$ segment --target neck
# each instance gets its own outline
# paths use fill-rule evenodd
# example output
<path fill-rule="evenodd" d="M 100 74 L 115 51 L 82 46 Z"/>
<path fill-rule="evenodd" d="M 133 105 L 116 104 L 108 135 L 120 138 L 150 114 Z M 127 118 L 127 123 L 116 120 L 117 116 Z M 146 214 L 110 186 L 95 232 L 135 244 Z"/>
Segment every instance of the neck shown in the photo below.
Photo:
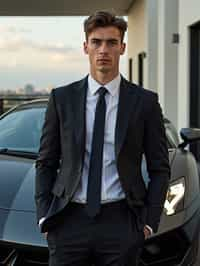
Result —
<path fill-rule="evenodd" d="M 91 73 L 90 73 L 93 79 L 97 80 L 96 81 L 102 85 L 104 85 L 108 83 L 117 77 L 119 73 L 118 71 L 115 73 L 109 74 L 111 73 L 96 72 L 92 72 L 91 70 Z"/>

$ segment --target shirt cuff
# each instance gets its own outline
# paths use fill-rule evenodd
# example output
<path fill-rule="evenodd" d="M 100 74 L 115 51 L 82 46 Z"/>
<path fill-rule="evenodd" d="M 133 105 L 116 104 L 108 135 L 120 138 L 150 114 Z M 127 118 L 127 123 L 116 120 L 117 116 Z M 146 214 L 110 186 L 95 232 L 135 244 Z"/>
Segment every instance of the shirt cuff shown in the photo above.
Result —
<path fill-rule="evenodd" d="M 145 225 L 146 228 L 150 231 L 150 235 L 154 234 L 153 233 L 153 229 L 148 225 Z"/>
<path fill-rule="evenodd" d="M 44 221 L 46 218 L 47 217 L 42 217 L 39 221 L 39 227 L 41 227 L 41 225 Z"/>

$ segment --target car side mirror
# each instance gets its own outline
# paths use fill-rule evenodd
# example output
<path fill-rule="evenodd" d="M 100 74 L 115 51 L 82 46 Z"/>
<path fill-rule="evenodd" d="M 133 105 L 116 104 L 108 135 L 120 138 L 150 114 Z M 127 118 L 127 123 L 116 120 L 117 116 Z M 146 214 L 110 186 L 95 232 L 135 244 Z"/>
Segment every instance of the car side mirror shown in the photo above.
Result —
<path fill-rule="evenodd" d="M 183 148 L 189 144 L 200 140 L 200 128 L 182 128 L 180 132 L 180 135 L 183 140 L 184 141 L 180 144 L 179 145 L 180 148 Z"/>

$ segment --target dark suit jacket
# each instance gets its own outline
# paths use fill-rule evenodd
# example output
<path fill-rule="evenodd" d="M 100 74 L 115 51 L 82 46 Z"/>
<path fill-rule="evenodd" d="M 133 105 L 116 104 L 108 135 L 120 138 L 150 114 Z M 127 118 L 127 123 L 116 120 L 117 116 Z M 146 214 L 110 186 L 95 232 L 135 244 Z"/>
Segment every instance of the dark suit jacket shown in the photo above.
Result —
<path fill-rule="evenodd" d="M 121 184 L 126 196 L 127 201 L 130 207 L 137 216 L 138 225 L 141 229 L 146 224 L 150 225 L 156 233 L 164 203 L 170 175 L 170 171 L 165 132 L 162 113 L 158 100 L 157 94 L 129 82 L 122 77 L 115 133 L 115 152 L 117 168 Z M 85 110 L 86 94 L 88 85 L 87 77 L 82 80 L 69 85 L 53 89 L 50 95 L 43 128 L 40 144 L 39 155 L 36 161 L 36 176 L 35 197 L 37 213 L 37 223 L 40 218 L 45 216 L 48 219 L 44 223 L 41 230 L 43 233 L 47 230 L 53 220 L 69 202 L 73 195 L 80 180 L 83 166 L 84 153 L 85 147 Z M 147 191 L 141 173 L 141 164 L 143 152 L 145 154 L 150 181 Z"/>

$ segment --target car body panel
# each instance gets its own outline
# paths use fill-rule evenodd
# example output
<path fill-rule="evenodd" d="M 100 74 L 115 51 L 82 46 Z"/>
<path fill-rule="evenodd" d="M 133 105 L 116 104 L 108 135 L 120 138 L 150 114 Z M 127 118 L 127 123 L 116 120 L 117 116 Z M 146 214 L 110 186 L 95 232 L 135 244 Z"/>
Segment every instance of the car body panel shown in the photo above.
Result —
<path fill-rule="evenodd" d="M 35 172 L 34 165 L 34 161 L 30 159 L 16 157 L 14 156 L 0 155 L 0 167 L 1 171 L 0 186 L 1 190 L 0 197 L 0 208 L 17 210 L 30 211 L 35 211 L 34 202 L 33 196 L 34 194 L 34 178 Z"/>

